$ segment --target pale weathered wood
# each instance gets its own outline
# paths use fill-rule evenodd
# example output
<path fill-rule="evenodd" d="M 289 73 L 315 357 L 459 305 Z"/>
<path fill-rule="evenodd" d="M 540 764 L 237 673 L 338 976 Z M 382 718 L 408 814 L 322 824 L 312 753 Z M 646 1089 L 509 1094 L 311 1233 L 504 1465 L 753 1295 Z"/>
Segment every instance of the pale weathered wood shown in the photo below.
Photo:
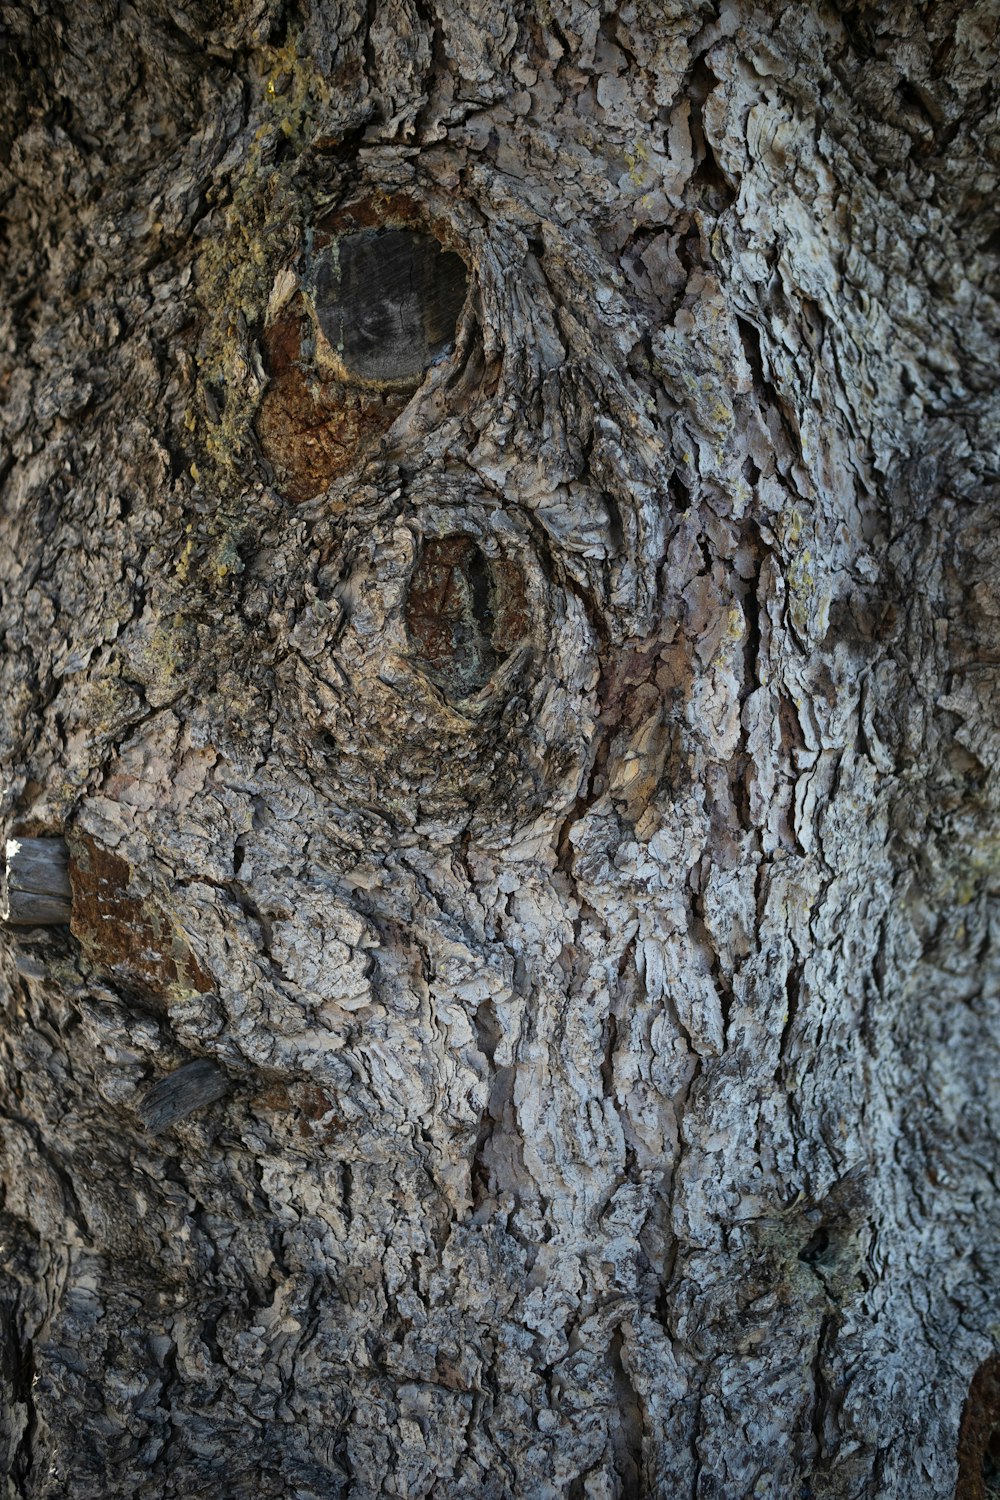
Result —
<path fill-rule="evenodd" d="M 57 838 L 36 838 L 16 837 L 6 842 L 5 903 L 0 919 L 11 925 L 59 925 L 70 922 L 71 890 L 68 869 L 68 851 L 64 840 Z"/>

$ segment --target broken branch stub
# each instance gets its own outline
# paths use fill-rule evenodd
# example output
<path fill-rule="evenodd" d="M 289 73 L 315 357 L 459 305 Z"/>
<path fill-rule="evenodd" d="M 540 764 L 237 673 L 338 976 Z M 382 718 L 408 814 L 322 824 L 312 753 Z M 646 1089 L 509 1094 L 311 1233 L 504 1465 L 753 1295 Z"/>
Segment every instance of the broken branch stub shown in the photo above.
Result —
<path fill-rule="evenodd" d="M 6 862 L 5 897 L 2 919 L 11 926 L 63 925 L 69 923 L 71 910 L 71 890 L 68 869 L 68 851 L 64 839 L 15 837 L 6 842 Z"/>
<path fill-rule="evenodd" d="M 156 1083 L 146 1092 L 138 1106 L 139 1114 L 149 1134 L 159 1134 L 194 1112 L 224 1097 L 230 1090 L 230 1084 L 225 1074 L 213 1063 L 206 1059 L 199 1059 L 177 1069 Z"/>
<path fill-rule="evenodd" d="M 419 386 L 427 369 L 452 351 L 468 285 L 468 270 L 461 255 L 444 247 L 433 235 L 408 228 L 379 226 L 342 234 L 324 243 L 312 274 L 303 274 L 296 292 L 282 299 L 263 334 L 270 379 L 257 420 L 260 443 L 288 500 L 300 501 L 318 494 L 332 479 L 347 471 L 397 419 Z"/>
<path fill-rule="evenodd" d="M 450 350 L 467 289 L 467 270 L 460 256 L 444 249 L 433 237 L 407 229 L 385 229 L 346 235 L 334 241 L 322 257 L 317 271 L 315 304 L 317 321 L 328 346 L 343 366 L 347 379 L 388 385 L 417 383 L 429 366 Z"/>

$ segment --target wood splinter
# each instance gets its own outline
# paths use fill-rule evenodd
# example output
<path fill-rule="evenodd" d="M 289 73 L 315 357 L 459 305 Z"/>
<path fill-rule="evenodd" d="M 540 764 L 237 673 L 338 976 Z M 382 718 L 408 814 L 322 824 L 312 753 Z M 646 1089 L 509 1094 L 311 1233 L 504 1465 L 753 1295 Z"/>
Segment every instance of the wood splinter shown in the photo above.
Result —
<path fill-rule="evenodd" d="M 160 1080 L 147 1091 L 138 1105 L 138 1111 L 148 1134 L 159 1134 L 197 1110 L 217 1101 L 229 1093 L 230 1085 L 225 1074 L 213 1063 L 207 1059 L 200 1059 L 182 1066 Z"/>
<path fill-rule="evenodd" d="M 64 925 L 70 921 L 71 905 L 71 889 L 68 868 L 68 848 L 63 838 L 41 838 L 15 837 L 7 841 L 5 892 L 0 918 L 10 926 Z"/>

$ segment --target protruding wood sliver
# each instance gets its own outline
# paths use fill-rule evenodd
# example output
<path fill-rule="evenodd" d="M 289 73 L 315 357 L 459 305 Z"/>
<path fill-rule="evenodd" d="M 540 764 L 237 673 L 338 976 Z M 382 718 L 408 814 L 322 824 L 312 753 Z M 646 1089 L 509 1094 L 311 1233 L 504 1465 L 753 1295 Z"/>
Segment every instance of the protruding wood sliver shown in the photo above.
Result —
<path fill-rule="evenodd" d="M 68 850 L 64 839 L 16 837 L 7 840 L 4 905 L 0 915 L 7 924 L 17 926 L 62 925 L 70 922 L 71 906 L 71 889 L 68 868 Z"/>
<path fill-rule="evenodd" d="M 200 1059 L 181 1067 L 157 1082 L 145 1094 L 139 1105 L 139 1114 L 149 1134 L 159 1134 L 194 1112 L 219 1100 L 229 1092 L 230 1085 L 226 1075 L 209 1059 Z"/>

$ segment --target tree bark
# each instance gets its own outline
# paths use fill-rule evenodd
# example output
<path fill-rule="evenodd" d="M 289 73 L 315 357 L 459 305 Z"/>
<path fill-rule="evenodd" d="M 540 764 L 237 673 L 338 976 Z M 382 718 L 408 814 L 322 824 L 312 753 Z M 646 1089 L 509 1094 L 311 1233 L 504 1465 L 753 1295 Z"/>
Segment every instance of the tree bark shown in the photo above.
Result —
<path fill-rule="evenodd" d="M 981 1497 L 996 1492 L 1000 969 L 1000 569 L 996 359 L 1000 289 L 995 3 L 813 5 L 483 0 L 40 0 L 4 6 L 0 420 L 3 836 L 67 841 L 70 926 L 8 927 L 2 937 L 0 1470 L 7 1499 L 379 1497 Z"/>

